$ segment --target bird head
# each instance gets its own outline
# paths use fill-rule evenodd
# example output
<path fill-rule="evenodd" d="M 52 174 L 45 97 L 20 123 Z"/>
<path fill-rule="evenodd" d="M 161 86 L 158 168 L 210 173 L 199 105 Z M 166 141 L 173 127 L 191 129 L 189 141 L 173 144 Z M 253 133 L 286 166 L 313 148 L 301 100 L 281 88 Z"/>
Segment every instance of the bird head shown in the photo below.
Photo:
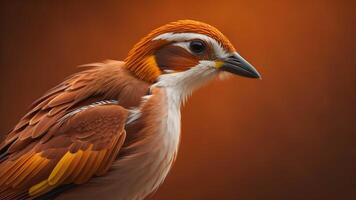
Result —
<path fill-rule="evenodd" d="M 145 81 L 153 83 L 162 82 L 167 85 L 176 85 L 180 83 L 187 85 L 196 86 L 223 72 L 227 72 L 238 75 L 251 78 L 260 78 L 260 75 L 255 68 L 237 53 L 234 47 L 228 39 L 219 30 L 212 26 L 201 22 L 190 20 L 181 20 L 169 23 L 154 30 L 138 42 L 131 50 L 125 60 L 127 69 L 139 78 Z"/>

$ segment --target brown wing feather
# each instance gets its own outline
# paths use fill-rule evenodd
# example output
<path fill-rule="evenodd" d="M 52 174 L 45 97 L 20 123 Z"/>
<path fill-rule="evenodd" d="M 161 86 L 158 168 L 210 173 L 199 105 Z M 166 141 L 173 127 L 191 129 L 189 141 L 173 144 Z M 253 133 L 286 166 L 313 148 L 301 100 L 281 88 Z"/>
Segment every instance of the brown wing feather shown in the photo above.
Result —
<path fill-rule="evenodd" d="M 140 103 L 142 97 L 148 90 L 149 84 L 134 78 L 130 73 L 123 68 L 124 63 L 117 61 L 109 61 L 105 63 L 98 64 L 92 68 L 74 75 L 56 87 L 52 89 L 32 105 L 29 111 L 19 122 L 15 127 L 7 136 L 4 142 L 0 146 L 0 153 L 5 147 L 7 148 L 10 144 L 17 147 L 10 147 L 17 150 L 22 149 L 28 144 L 19 140 L 28 140 L 32 141 L 46 134 L 47 130 L 52 126 L 69 111 L 78 107 L 87 105 L 96 101 L 111 99 L 120 99 L 120 105 L 126 108 L 136 106 Z"/>
<path fill-rule="evenodd" d="M 102 174 L 106 172 L 111 165 L 114 159 L 107 159 L 117 155 L 125 138 L 125 134 L 124 127 L 127 116 L 127 110 L 117 105 L 99 105 L 80 112 L 69 118 L 56 130 L 51 129 L 49 132 L 55 132 L 52 138 L 44 143 L 40 141 L 36 143 L 35 147 L 15 160 L 8 159 L 1 164 L 0 188 L 6 188 L 10 191 L 17 189 L 20 191 L 27 189 L 30 196 L 37 196 L 45 193 L 60 185 L 67 183 L 81 184 L 86 182 L 95 174 Z M 76 145 L 79 146 L 73 150 L 71 147 Z M 0 200 L 3 196 L 0 193 Z M 83 138 L 83 134 L 88 136 Z M 43 177 L 39 181 L 38 177 Z M 103 137 L 108 140 L 102 140 Z M 120 145 L 112 145 L 119 143 Z M 51 165 L 54 161 L 55 165 Z M 103 141 L 106 141 L 103 145 Z"/>
<path fill-rule="evenodd" d="M 28 112 L 19 122 L 0 145 L 0 200 L 12 194 L 16 191 L 20 192 L 27 191 L 31 188 L 31 194 L 38 195 L 50 190 L 63 183 L 83 183 L 94 175 L 103 175 L 109 168 L 124 141 L 125 133 L 123 126 L 126 116 L 126 108 L 140 105 L 141 98 L 148 90 L 149 84 L 135 78 L 126 70 L 122 67 L 125 63 L 117 61 L 109 61 L 105 63 L 97 64 L 90 69 L 79 73 L 72 76 L 62 83 L 49 91 L 42 97 L 33 103 Z M 119 99 L 120 105 L 113 108 L 109 105 L 92 108 L 81 112 L 71 117 L 61 124 L 61 119 L 70 112 L 78 108 L 98 101 Z M 66 168 L 59 174 L 52 174 L 55 168 L 62 169 Z M 113 114 L 107 108 L 117 111 L 114 116 L 109 117 L 105 114 Z M 98 116 L 103 116 L 99 120 Z"/>

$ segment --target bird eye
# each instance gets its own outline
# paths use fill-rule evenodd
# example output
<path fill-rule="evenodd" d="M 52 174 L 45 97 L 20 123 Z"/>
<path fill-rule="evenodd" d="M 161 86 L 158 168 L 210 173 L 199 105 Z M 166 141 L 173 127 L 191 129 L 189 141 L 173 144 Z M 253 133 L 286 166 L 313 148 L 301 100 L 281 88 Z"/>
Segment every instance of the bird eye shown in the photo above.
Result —
<path fill-rule="evenodd" d="M 194 53 L 199 54 L 205 51 L 206 47 L 204 43 L 204 42 L 197 40 L 192 41 L 190 43 L 190 47 L 189 45 L 190 50 Z"/>

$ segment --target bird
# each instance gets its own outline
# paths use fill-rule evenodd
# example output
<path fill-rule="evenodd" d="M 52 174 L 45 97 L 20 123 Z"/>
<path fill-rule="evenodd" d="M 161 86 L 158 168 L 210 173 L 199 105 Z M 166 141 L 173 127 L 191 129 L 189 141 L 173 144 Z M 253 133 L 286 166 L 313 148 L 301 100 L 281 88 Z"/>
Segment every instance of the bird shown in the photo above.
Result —
<path fill-rule="evenodd" d="M 26 113 L 6 136 L 0 145 L 0 200 L 20 199 L 89 199 L 116 200 L 142 200 L 153 194 L 163 182 L 176 159 L 180 141 L 181 127 L 181 116 L 180 109 L 192 92 L 208 82 L 224 74 L 233 74 L 260 80 L 261 76 L 257 70 L 237 52 L 227 37 L 216 28 L 203 22 L 185 19 L 168 23 L 153 30 L 137 42 L 122 61 L 110 60 L 84 65 L 85 69 L 69 77 L 46 93 L 32 104 Z"/>

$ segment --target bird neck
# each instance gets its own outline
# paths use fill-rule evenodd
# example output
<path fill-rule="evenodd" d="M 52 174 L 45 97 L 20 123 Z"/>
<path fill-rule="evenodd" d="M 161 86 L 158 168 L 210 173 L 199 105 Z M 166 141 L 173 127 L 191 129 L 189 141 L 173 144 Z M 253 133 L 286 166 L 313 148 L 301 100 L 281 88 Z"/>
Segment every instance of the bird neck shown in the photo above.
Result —
<path fill-rule="evenodd" d="M 207 66 L 206 63 L 202 63 L 188 70 L 181 72 L 176 72 L 167 74 L 163 74 L 158 77 L 158 81 L 151 87 L 165 88 L 169 94 L 168 98 L 169 98 L 177 104 L 184 104 L 189 96 L 191 95 L 194 90 L 200 87 L 213 78 L 217 75 L 216 70 Z"/>

